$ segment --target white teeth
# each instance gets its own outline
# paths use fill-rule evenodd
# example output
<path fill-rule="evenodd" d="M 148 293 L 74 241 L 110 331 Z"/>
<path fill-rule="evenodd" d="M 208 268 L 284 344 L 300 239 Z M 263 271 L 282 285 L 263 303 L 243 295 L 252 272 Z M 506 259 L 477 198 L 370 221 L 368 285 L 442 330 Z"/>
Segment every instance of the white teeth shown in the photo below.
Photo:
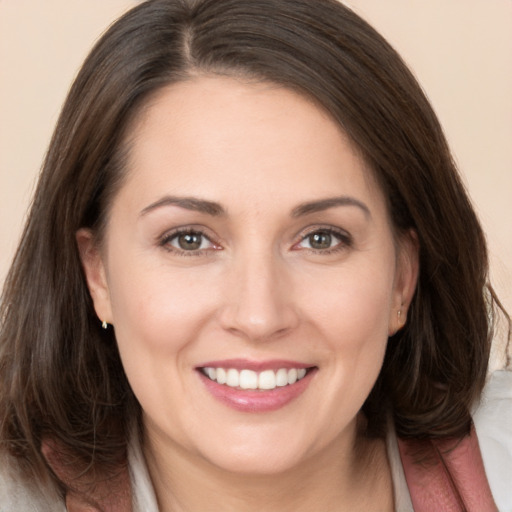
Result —
<path fill-rule="evenodd" d="M 279 369 L 276 374 L 276 385 L 280 387 L 286 386 L 288 383 L 288 371 L 285 369 Z"/>
<path fill-rule="evenodd" d="M 276 375 L 274 371 L 270 370 L 266 370 L 259 374 L 258 385 L 259 389 L 263 389 L 270 390 L 276 388 Z"/>
<path fill-rule="evenodd" d="M 239 372 L 235 369 L 228 369 L 227 374 L 226 384 L 231 387 L 238 387 L 240 382 L 240 376 Z"/>
<path fill-rule="evenodd" d="M 219 384 L 225 384 L 227 379 L 226 371 L 222 368 L 217 368 L 216 371 L 216 379 Z"/>
<path fill-rule="evenodd" d="M 203 372 L 209 379 L 233 388 L 250 389 L 270 390 L 288 385 L 291 385 L 305 377 L 307 370 L 304 368 L 290 368 L 292 369 L 281 368 L 276 371 L 270 370 L 266 370 L 259 373 L 246 369 L 239 371 L 233 368 L 227 369 L 222 368 L 204 367 Z"/>
<path fill-rule="evenodd" d="M 243 370 L 240 372 L 239 385 L 242 389 L 258 389 L 258 375 L 256 372 L 249 370 Z M 235 371 L 237 370 L 232 370 Z"/>

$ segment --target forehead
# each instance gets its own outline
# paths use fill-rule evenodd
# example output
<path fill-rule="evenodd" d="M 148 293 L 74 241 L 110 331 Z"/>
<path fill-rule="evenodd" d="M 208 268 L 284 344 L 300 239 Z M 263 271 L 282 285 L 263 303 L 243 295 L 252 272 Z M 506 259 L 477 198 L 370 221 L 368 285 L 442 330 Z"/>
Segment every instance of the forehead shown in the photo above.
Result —
<path fill-rule="evenodd" d="M 266 208 L 276 203 L 283 204 L 320 198 L 346 193 L 357 194 L 373 202 L 383 202 L 382 194 L 359 151 L 327 113 L 302 95 L 271 83 L 247 82 L 225 77 L 202 77 L 169 86 L 159 91 L 148 101 L 130 129 L 126 187 L 136 192 L 137 199 L 149 202 L 156 199 L 158 194 L 191 195 L 223 202 L 238 202 Z"/>

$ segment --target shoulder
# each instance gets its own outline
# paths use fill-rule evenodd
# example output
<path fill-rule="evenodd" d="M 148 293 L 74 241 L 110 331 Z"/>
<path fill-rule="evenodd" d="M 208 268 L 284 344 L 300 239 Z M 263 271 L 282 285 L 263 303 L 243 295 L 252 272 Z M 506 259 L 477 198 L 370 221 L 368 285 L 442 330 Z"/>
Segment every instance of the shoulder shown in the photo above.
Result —
<path fill-rule="evenodd" d="M 487 477 L 495 500 L 499 510 L 512 511 L 512 375 L 512 371 L 498 370 L 491 375 L 485 387 L 480 401 L 473 411 L 473 419 Z"/>
<path fill-rule="evenodd" d="M 35 485 L 31 485 L 23 480 L 17 470 L 11 458 L 4 454 L 0 454 L 0 512 L 65 512 L 66 509 L 63 501 L 50 489 L 45 493 Z"/>

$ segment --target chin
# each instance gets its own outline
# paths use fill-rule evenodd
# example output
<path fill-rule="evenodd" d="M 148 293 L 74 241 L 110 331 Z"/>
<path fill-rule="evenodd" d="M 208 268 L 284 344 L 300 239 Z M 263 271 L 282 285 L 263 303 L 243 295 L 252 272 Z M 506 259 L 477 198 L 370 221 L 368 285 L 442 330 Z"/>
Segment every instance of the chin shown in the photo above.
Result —
<path fill-rule="evenodd" d="M 300 466 L 301 462 L 301 458 L 295 453 L 292 458 L 280 453 L 275 453 L 273 448 L 271 447 L 256 454 L 241 453 L 235 452 L 221 458 L 216 457 L 209 459 L 209 462 L 223 472 L 233 473 L 241 477 L 262 477 L 279 475 L 292 471 Z"/>
<path fill-rule="evenodd" d="M 249 434 L 240 439 L 236 439 L 236 436 L 230 436 L 225 440 L 210 444 L 200 451 L 201 456 L 211 464 L 221 470 L 243 476 L 268 476 L 286 473 L 301 467 L 303 463 L 317 451 L 316 442 L 291 435 L 289 430 L 285 434 L 265 436 L 257 433 L 253 436 Z"/>

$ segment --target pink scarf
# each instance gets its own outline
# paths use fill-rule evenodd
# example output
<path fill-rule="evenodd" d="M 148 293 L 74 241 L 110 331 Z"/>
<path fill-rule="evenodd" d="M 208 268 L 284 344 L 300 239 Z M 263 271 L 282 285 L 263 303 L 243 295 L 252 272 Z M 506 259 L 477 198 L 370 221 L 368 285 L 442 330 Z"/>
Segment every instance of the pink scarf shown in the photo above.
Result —
<path fill-rule="evenodd" d="M 400 455 L 415 512 L 499 512 L 494 502 L 486 476 L 476 433 L 473 424 L 469 435 L 459 440 L 455 439 L 431 440 L 398 440 Z"/>

